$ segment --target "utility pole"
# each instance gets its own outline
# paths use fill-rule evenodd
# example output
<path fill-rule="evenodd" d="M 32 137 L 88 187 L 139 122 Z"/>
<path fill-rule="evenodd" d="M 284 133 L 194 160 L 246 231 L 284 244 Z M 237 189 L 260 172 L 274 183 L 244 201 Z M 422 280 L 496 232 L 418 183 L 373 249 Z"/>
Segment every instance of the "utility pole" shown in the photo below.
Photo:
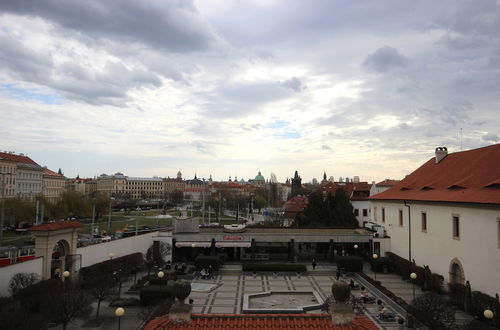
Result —
<path fill-rule="evenodd" d="M 90 233 L 91 234 L 91 238 L 93 238 L 94 223 L 95 219 L 95 203 L 93 204 L 92 215 L 92 223 Z"/>

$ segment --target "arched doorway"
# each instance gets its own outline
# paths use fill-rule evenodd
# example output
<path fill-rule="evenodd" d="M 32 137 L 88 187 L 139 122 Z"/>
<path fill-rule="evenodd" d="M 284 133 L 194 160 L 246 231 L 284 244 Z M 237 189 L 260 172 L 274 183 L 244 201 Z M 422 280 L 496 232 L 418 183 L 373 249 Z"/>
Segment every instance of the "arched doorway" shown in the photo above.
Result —
<path fill-rule="evenodd" d="M 456 258 L 455 258 L 451 261 L 450 266 L 450 270 L 449 272 L 450 278 L 449 282 L 452 284 L 464 284 L 465 280 L 464 272 L 463 267 L 460 261 Z"/>
<path fill-rule="evenodd" d="M 51 258 L 50 277 L 52 278 L 57 277 L 61 277 L 63 272 L 68 268 L 66 264 L 66 258 L 69 254 L 70 250 L 69 244 L 66 240 L 62 239 L 57 242 L 54 246 L 52 251 Z"/>

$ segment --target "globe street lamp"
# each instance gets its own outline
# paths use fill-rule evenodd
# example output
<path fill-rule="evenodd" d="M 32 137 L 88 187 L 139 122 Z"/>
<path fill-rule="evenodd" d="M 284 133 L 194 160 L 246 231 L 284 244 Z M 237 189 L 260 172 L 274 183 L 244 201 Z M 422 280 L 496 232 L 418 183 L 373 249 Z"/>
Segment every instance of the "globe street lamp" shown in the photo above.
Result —
<path fill-rule="evenodd" d="M 70 272 L 69 271 L 65 271 L 62 273 L 63 277 L 63 293 L 65 293 L 67 284 L 66 282 L 70 275 Z"/>
<path fill-rule="evenodd" d="M 120 330 L 121 326 L 121 318 L 124 314 L 125 312 L 124 308 L 120 307 L 119 307 L 115 310 L 115 314 L 118 318 L 118 330 Z"/>
<path fill-rule="evenodd" d="M 374 262 L 374 278 L 376 281 L 376 266 L 377 266 Z M 373 254 L 372 257 L 375 261 L 378 257 L 378 256 L 377 254 Z"/>
<path fill-rule="evenodd" d="M 413 300 L 414 302 L 416 298 L 415 293 L 415 281 L 417 277 L 417 274 L 413 272 L 410 275 L 411 281 L 412 279 L 413 287 Z"/>
<path fill-rule="evenodd" d="M 483 313 L 483 315 L 486 319 L 490 320 L 493 319 L 494 315 L 494 314 L 490 309 L 486 309 Z"/>
<path fill-rule="evenodd" d="M 159 271 L 157 274 L 157 275 L 160 280 L 164 278 L 165 274 L 163 271 Z M 160 286 L 161 288 L 161 283 Z"/>
<path fill-rule="evenodd" d="M 109 259 L 113 259 L 114 257 L 114 253 L 109 253 L 108 255 Z"/>

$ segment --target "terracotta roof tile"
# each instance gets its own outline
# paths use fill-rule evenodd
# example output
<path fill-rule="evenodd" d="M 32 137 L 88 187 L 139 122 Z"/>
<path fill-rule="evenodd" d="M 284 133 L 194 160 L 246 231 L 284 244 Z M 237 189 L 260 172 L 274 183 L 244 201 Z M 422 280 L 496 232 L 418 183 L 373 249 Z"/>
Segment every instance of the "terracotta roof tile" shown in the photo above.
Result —
<path fill-rule="evenodd" d="M 22 155 L 12 154 L 10 153 L 0 152 L 0 159 L 4 159 L 14 161 L 17 163 L 27 164 L 31 165 L 35 165 L 40 166 L 30 158 L 26 156 Z"/>
<path fill-rule="evenodd" d="M 43 170 L 43 174 L 45 175 L 61 177 L 65 177 L 64 176 L 47 168 L 44 167 Z"/>
<path fill-rule="evenodd" d="M 378 186 L 392 186 L 400 182 L 400 180 L 390 179 L 386 179 L 378 183 L 375 184 Z"/>
<path fill-rule="evenodd" d="M 158 317 L 151 321 L 145 326 L 144 330 L 177 329 L 187 330 L 202 329 L 225 329 L 229 330 L 238 329 L 333 329 L 339 330 L 358 329 L 374 330 L 379 328 L 373 322 L 366 317 L 362 316 L 355 316 L 354 320 L 351 325 L 345 326 L 334 326 L 331 320 L 330 315 L 326 314 L 229 314 L 193 314 L 191 322 L 174 322 L 168 319 L 168 316 Z"/>
<path fill-rule="evenodd" d="M 30 228 L 30 231 L 51 231 L 68 228 L 78 228 L 83 227 L 83 224 L 79 222 L 73 221 L 58 221 L 51 223 L 38 225 Z"/>
<path fill-rule="evenodd" d="M 429 160 L 400 182 L 387 190 L 371 197 L 372 200 L 407 200 L 474 203 L 500 204 L 500 143 L 491 146 L 449 154 L 436 165 L 434 157 Z"/>

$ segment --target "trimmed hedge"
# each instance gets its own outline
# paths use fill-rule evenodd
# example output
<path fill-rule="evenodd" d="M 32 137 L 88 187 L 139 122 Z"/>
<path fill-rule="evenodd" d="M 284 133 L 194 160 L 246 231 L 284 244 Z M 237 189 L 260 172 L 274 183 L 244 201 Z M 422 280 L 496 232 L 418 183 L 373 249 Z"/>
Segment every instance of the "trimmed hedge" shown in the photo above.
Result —
<path fill-rule="evenodd" d="M 371 263 L 370 261 L 372 271 L 373 270 L 375 270 L 378 272 L 383 272 L 385 267 L 388 272 L 392 272 L 394 268 L 394 265 L 393 260 L 387 257 L 381 257 L 376 259 L 371 259 Z"/>
<path fill-rule="evenodd" d="M 246 272 L 256 272 L 258 271 L 263 272 L 267 271 L 278 272 L 306 272 L 307 269 L 305 265 L 299 264 L 291 264 L 269 263 L 248 263 L 242 265 L 242 270 Z"/>
<path fill-rule="evenodd" d="M 363 268 L 363 260 L 361 257 L 355 256 L 337 256 L 336 259 L 337 268 L 342 269 L 347 272 L 361 272 Z"/>
<path fill-rule="evenodd" d="M 80 269 L 80 274 L 86 281 L 90 278 L 97 277 L 101 277 L 102 275 L 107 273 L 110 274 L 119 269 L 121 269 L 126 272 L 130 272 L 143 264 L 143 258 L 142 253 L 134 253 L 129 255 L 108 260 L 86 267 Z"/>
<path fill-rule="evenodd" d="M 204 268 L 208 268 L 210 264 L 211 265 L 212 265 L 213 270 L 218 270 L 223 263 L 223 262 L 220 257 L 214 256 L 197 256 L 195 260 L 195 264 L 196 270 L 200 270 Z"/>
<path fill-rule="evenodd" d="M 146 306 L 154 304 L 164 299 L 174 299 L 174 285 L 151 285 L 141 289 L 140 294 L 140 301 L 141 305 Z"/>

